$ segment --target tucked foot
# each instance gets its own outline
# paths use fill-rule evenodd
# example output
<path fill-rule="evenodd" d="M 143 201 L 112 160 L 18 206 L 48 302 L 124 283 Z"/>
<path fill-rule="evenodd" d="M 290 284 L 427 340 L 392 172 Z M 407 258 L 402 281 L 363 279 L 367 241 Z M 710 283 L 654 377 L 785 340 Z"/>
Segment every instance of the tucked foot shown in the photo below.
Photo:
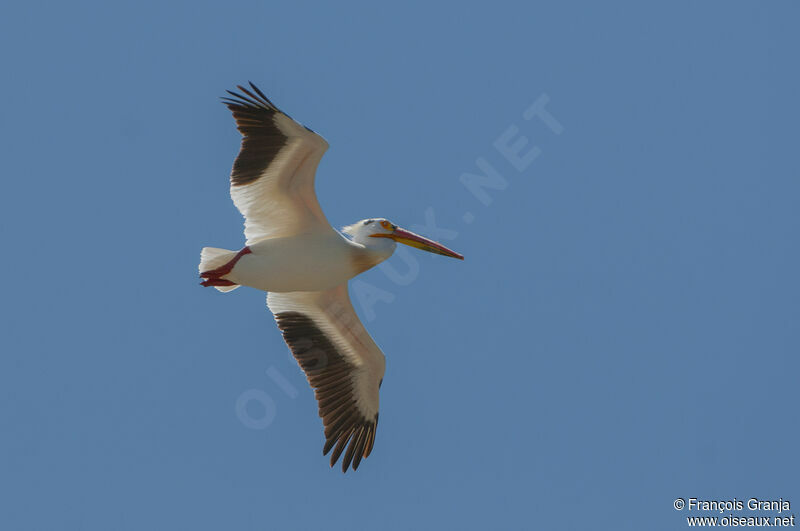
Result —
<path fill-rule="evenodd" d="M 238 261 L 244 256 L 252 252 L 249 247 L 245 246 L 228 262 L 214 269 L 201 273 L 199 277 L 210 280 L 221 280 L 221 277 L 230 273 Z M 232 283 L 224 285 L 234 285 Z"/>
<path fill-rule="evenodd" d="M 212 278 L 204 281 L 200 283 L 203 287 L 220 286 L 232 286 L 237 284 L 229 280 L 218 278 Z"/>

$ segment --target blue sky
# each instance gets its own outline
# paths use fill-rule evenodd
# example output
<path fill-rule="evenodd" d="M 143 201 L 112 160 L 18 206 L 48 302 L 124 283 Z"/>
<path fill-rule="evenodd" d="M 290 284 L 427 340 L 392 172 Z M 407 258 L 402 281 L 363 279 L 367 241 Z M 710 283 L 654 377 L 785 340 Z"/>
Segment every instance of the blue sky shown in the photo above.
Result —
<path fill-rule="evenodd" d="M 0 195 L 0 233 L 4 242 L 0 346 L 0 528 L 17 530 L 280 529 L 683 529 L 687 512 L 673 509 L 674 499 L 783 498 L 800 505 L 797 411 L 800 193 L 797 5 L 789 2 L 672 2 L 659 5 L 625 2 L 343 4 L 155 2 L 77 2 L 5 3 L 0 16 L 0 53 L 4 74 L 0 126 L 5 193 Z M 317 190 L 323 209 L 337 227 L 374 215 L 437 237 L 467 257 L 464 263 L 410 250 L 360 277 L 357 310 L 388 357 L 375 450 L 355 474 L 328 469 L 314 397 L 284 345 L 259 292 L 242 289 L 226 295 L 197 286 L 196 267 L 201 246 L 241 247 L 242 221 L 227 195 L 227 177 L 240 140 L 228 112 L 218 101 L 225 89 L 252 79 L 283 109 L 325 136 L 331 146 L 318 171 Z M 482 163 L 496 171 L 493 187 L 466 187 Z M 516 167 L 496 146 L 525 139 Z M 560 127 L 524 112 L 539 100 Z"/>

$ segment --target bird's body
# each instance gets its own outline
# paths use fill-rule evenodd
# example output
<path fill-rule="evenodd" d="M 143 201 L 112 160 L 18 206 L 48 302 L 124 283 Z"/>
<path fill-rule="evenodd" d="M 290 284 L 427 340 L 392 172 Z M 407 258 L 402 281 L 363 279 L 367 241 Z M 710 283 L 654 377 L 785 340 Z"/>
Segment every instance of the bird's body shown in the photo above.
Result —
<path fill-rule="evenodd" d="M 237 284 L 271 292 L 316 291 L 330 289 L 343 284 L 361 272 L 381 262 L 390 256 L 381 249 L 371 249 L 347 239 L 336 230 L 299 235 L 298 236 L 266 239 L 249 246 L 251 252 L 240 259 L 230 274 L 225 277 Z"/>
<path fill-rule="evenodd" d="M 332 450 L 331 466 L 344 454 L 342 469 L 357 468 L 362 458 L 369 455 L 374 444 L 378 418 L 379 390 L 384 375 L 385 357 L 357 318 L 347 292 L 347 280 L 391 257 L 398 242 L 439 254 L 464 259 L 461 255 L 427 239 L 402 229 L 384 219 L 366 219 L 337 231 L 328 224 L 314 194 L 314 178 L 317 164 L 328 146 L 324 139 L 277 109 L 252 83 L 252 91 L 240 86 L 243 95 L 231 92 L 235 99 L 228 98 L 225 103 L 233 113 L 244 140 L 231 175 L 231 196 L 245 218 L 246 245 L 238 251 L 205 247 L 201 254 L 200 273 L 204 284 L 225 292 L 244 285 L 268 292 L 267 302 L 286 341 L 315 391 L 325 430 L 324 455 Z"/>

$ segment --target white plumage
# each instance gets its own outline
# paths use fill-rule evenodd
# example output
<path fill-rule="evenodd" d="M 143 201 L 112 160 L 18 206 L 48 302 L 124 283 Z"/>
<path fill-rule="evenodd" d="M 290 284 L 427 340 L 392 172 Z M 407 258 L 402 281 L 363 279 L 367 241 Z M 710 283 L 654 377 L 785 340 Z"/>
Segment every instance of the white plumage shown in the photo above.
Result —
<path fill-rule="evenodd" d="M 330 226 L 316 199 L 314 181 L 317 166 L 328 145 L 324 139 L 277 109 L 252 82 L 250 90 L 239 85 L 242 94 L 229 91 L 232 97 L 223 100 L 233 114 L 243 140 L 231 174 L 231 197 L 245 219 L 246 245 L 239 252 L 207 247 L 202 250 L 199 270 L 204 284 L 227 292 L 239 286 L 248 286 L 268 292 L 267 302 L 285 339 L 315 392 L 325 430 L 324 455 L 332 450 L 331 467 L 343 453 L 342 470 L 357 469 L 362 459 L 370 454 L 375 441 L 379 407 L 379 389 L 384 374 L 385 358 L 356 315 L 347 292 L 347 281 L 391 256 L 398 242 L 442 255 L 463 259 L 460 255 L 437 243 L 400 228 L 384 219 L 366 219 L 343 229 L 344 235 Z"/>

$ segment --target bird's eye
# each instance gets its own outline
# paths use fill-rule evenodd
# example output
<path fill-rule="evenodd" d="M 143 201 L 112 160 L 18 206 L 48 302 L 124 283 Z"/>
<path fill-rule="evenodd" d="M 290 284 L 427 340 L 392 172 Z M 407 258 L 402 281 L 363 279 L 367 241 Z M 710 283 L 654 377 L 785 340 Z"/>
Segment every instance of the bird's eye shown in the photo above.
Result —
<path fill-rule="evenodd" d="M 387 230 L 392 230 L 392 225 L 387 221 L 384 220 L 380 222 L 382 227 Z"/>

